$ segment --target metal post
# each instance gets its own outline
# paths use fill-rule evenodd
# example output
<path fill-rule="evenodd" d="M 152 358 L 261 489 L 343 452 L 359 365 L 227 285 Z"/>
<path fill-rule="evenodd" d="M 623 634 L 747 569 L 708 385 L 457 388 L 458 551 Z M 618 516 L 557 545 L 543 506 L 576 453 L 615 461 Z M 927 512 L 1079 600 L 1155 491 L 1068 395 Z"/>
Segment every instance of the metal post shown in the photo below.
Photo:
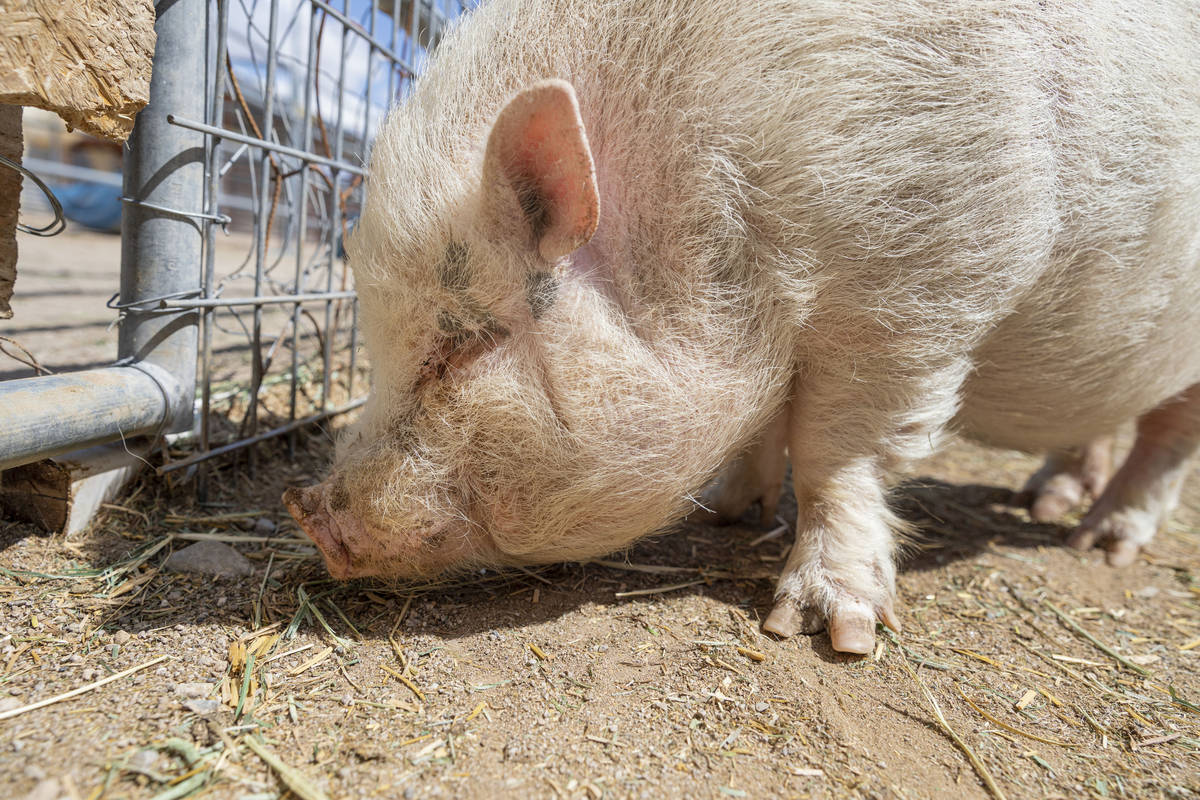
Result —
<path fill-rule="evenodd" d="M 0 382 L 0 470 L 22 465 L 88 445 L 127 440 L 137 435 L 189 430 L 193 419 L 198 313 L 195 308 L 162 308 L 161 299 L 194 296 L 200 288 L 202 232 L 213 219 L 202 211 L 204 134 L 167 123 L 169 112 L 201 117 L 204 109 L 205 39 L 206 0 L 159 0 L 156 9 L 156 44 L 149 105 L 139 114 L 125 159 L 120 306 L 122 314 L 116 367 L 66 374 Z"/>
<path fill-rule="evenodd" d="M 206 42 L 207 0 L 160 0 L 156 4 L 156 47 L 149 104 L 139 115 L 125 158 L 124 189 L 127 199 L 122 222 L 122 263 L 120 295 L 124 312 L 119 331 L 118 355 L 122 363 L 149 364 L 171 375 L 176 385 L 169 388 L 170 406 L 162 431 L 171 433 L 192 429 L 199 316 L 197 309 L 164 310 L 144 301 L 167 296 L 200 292 L 205 220 L 196 214 L 203 208 L 205 141 L 201 133 L 168 123 L 168 113 L 203 119 L 205 111 Z"/>

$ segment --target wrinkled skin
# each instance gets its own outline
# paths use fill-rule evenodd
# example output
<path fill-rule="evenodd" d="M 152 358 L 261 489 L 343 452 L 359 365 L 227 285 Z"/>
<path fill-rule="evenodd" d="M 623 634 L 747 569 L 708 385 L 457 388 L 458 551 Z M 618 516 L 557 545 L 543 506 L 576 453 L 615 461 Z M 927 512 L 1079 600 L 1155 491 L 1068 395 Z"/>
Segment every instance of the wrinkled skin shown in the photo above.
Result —
<path fill-rule="evenodd" d="M 1097 499 L 1070 543 L 1106 546 L 1111 564 L 1129 563 L 1168 516 L 1200 439 L 1200 349 L 1179 344 L 1200 341 L 1200 104 L 1200 24 L 1194 4 L 1165 1 L 1130 14 L 1119 3 L 1087 2 L 715 3 L 702 0 L 493 0 L 450 37 L 408 101 L 387 119 L 372 150 L 364 211 L 348 249 L 374 385 L 362 417 L 340 442 L 330 478 L 314 488 L 289 490 L 284 500 L 338 577 L 424 575 L 481 565 L 522 564 L 600 556 L 698 511 L 731 520 L 756 503 L 772 519 L 789 462 L 798 506 L 794 541 L 763 628 L 783 636 L 828 629 L 835 650 L 869 653 L 878 621 L 898 629 L 894 553 L 898 523 L 886 505 L 887 480 L 955 430 L 1001 446 L 1052 454 L 1029 488 L 1036 518 L 1055 518 L 1091 495 Z M 1133 418 L 1140 421 L 1135 449 L 1108 483 L 1101 440 Z"/>

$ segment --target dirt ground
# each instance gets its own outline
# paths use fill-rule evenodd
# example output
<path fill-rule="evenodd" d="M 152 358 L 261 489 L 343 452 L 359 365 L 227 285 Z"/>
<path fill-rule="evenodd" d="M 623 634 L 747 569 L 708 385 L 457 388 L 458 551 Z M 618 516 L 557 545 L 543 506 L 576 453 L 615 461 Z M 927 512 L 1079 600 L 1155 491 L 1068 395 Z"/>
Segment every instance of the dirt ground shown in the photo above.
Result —
<path fill-rule="evenodd" d="M 958 442 L 896 490 L 896 505 L 920 528 L 924 543 L 906 556 L 899 583 L 904 633 L 882 636 L 874 656 L 856 659 L 831 652 L 826 635 L 778 640 L 759 631 L 790 536 L 753 528 L 685 526 L 599 564 L 562 564 L 529 574 L 484 574 L 437 587 L 333 583 L 277 502 L 281 488 L 313 478 L 328 457 L 328 437 L 314 433 L 295 464 L 264 451 L 257 479 L 229 466 L 213 477 L 217 506 L 196 507 L 191 490 L 148 479 L 85 535 L 68 542 L 16 524 L 0 524 L 0 796 L 16 798 L 327 798 L 988 797 L 980 772 L 937 720 L 931 697 L 953 731 L 1007 798 L 1198 798 L 1200 788 L 1200 475 L 1192 475 L 1182 511 L 1134 567 L 1113 571 L 1097 552 L 1078 554 L 1059 545 L 1066 528 L 1035 524 L 1008 504 L 1035 461 Z M 256 569 L 243 579 L 201 577 L 162 569 L 167 553 L 202 538 L 231 541 Z M 38 710 L 21 707 L 79 688 L 88 690 Z"/>

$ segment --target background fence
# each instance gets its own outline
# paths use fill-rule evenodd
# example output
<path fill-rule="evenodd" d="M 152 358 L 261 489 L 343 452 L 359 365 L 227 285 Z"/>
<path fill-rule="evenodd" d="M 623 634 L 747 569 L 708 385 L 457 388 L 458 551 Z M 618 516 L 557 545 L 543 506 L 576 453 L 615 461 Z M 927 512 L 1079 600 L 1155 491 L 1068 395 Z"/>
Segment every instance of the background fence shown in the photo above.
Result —
<path fill-rule="evenodd" d="M 107 191 L 109 203 L 121 203 L 121 278 L 109 306 L 119 325 L 117 361 L 111 366 L 0 382 L 0 468 L 9 468 L 99 443 L 175 434 L 157 469 L 199 475 L 204 493 L 202 461 L 245 449 L 253 470 L 255 444 L 360 406 L 367 390 L 365 371 L 356 354 L 356 300 L 341 244 L 360 211 L 366 153 L 387 108 L 404 97 L 414 76 L 455 17 L 473 3 L 457 0 L 178 0 L 159 3 L 151 103 L 140 114 L 125 155 L 120 190 L 112 173 L 31 157 L 25 165 L 46 177 Z"/>

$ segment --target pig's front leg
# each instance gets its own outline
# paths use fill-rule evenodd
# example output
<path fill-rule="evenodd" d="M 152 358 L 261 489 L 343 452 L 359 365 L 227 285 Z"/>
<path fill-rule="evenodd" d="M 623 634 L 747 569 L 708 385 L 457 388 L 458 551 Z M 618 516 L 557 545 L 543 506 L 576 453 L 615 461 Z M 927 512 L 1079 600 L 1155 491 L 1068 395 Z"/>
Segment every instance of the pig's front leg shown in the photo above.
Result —
<path fill-rule="evenodd" d="M 899 524 L 886 504 L 885 465 L 895 464 L 914 448 L 931 443 L 953 403 L 953 383 L 930 381 L 935 388 L 920 400 L 917 392 L 880 393 L 876 399 L 900 398 L 921 404 L 923 410 L 915 412 L 912 407 L 889 409 L 864 404 L 860 385 L 840 381 L 832 385 L 817 383 L 796 394 L 791 405 L 788 442 L 797 507 L 795 541 L 777 585 L 775 607 L 764 622 L 764 629 L 782 636 L 818 632 L 827 627 L 835 651 L 867 654 L 873 647 L 877 619 L 899 631 L 894 608 L 895 580 L 895 529 Z"/>
<path fill-rule="evenodd" d="M 828 627 L 833 649 L 844 652 L 869 654 L 874 644 L 876 619 L 899 631 L 894 609 L 895 575 L 892 518 L 886 505 L 881 475 L 871 459 L 859 459 L 819 477 L 808 468 L 798 466 L 803 455 L 793 459 L 793 475 L 798 507 L 795 542 L 777 585 L 775 606 L 763 625 L 767 631 L 786 637 L 799 632 L 816 633 Z"/>

